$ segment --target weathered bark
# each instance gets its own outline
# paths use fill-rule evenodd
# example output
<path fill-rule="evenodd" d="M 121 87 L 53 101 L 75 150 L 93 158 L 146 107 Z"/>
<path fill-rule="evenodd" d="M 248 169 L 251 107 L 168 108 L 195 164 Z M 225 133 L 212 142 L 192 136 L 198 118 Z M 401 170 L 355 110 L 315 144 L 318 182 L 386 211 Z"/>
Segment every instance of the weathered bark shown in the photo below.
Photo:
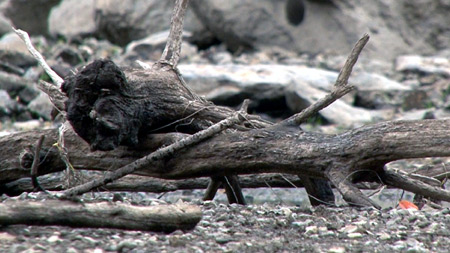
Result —
<path fill-rule="evenodd" d="M 97 189 L 100 191 L 109 191 L 144 192 L 161 193 L 182 190 L 206 189 L 210 183 L 209 178 L 199 178 L 180 180 L 167 180 L 135 175 L 129 175 Z M 297 176 L 286 174 L 283 175 L 279 174 L 269 173 L 258 175 L 244 175 L 239 178 L 239 182 L 242 188 L 264 188 L 268 187 L 279 188 L 284 188 L 303 187 L 301 180 Z M 0 194 L 6 194 L 10 196 L 17 196 L 24 192 L 32 192 L 34 189 L 30 178 L 24 178 L 0 185 Z M 62 182 L 66 179 L 63 173 L 51 173 L 39 178 L 39 182 L 42 187 L 49 191 L 59 191 L 67 189 Z M 360 184 L 358 188 L 367 189 L 375 189 L 380 186 L 377 184 Z M 84 177 L 90 180 L 102 177 L 102 173 L 91 173 Z M 213 200 L 215 193 L 208 198 L 203 200 Z M 220 183 L 217 189 L 221 188 L 221 182 Z"/>
<path fill-rule="evenodd" d="M 383 166 L 388 162 L 401 159 L 412 158 L 450 156 L 450 118 L 441 120 L 397 121 L 380 123 L 355 129 L 342 134 L 330 136 L 322 134 L 303 132 L 291 127 L 258 129 L 247 131 L 229 131 L 185 150 L 166 160 L 157 162 L 135 173 L 159 178 L 174 179 L 217 176 L 228 174 L 254 174 L 271 172 L 304 175 L 326 179 L 326 172 L 335 164 L 350 164 L 353 181 L 361 180 L 378 182 L 378 176 L 383 180 L 385 176 Z M 29 175 L 33 157 L 29 156 L 20 163 L 19 154 L 35 143 L 42 133 L 46 136 L 41 152 L 42 160 L 38 170 L 40 174 L 63 170 L 66 165 L 59 160 L 59 153 L 51 146 L 56 142 L 57 130 L 52 129 L 35 132 L 24 132 L 0 137 L 0 173 L 3 184 Z M 76 169 L 113 170 L 129 163 L 139 157 L 146 155 L 153 148 L 151 138 L 158 144 L 171 142 L 180 138 L 179 134 L 167 134 L 149 135 L 146 143 L 141 143 L 140 149 L 133 150 L 122 147 L 108 152 L 89 152 L 89 146 L 72 131 L 66 131 L 65 138 L 70 157 Z M 392 180 L 385 180 L 386 184 L 400 188 L 404 186 L 392 183 Z M 436 174 L 446 173 L 439 170 Z M 31 150 L 27 154 L 34 154 Z"/>
<path fill-rule="evenodd" d="M 32 225 L 62 225 L 74 227 L 113 228 L 132 230 L 138 230 L 164 232 L 172 232 L 178 229 L 185 230 L 193 229 L 200 220 L 202 215 L 200 207 L 185 204 L 147 206 L 136 206 L 118 203 L 77 203 L 69 201 L 53 200 L 37 201 L 20 201 L 10 200 L 0 204 L 0 225 L 7 225 L 23 224 Z"/>

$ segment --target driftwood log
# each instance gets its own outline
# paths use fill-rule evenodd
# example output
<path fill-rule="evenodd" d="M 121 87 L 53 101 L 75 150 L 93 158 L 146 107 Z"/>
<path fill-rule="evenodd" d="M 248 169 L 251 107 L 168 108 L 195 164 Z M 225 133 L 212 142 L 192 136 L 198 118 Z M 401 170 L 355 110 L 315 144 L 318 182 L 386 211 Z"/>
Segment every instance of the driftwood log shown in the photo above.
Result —
<path fill-rule="evenodd" d="M 86 192 L 131 173 L 164 179 L 184 179 L 202 177 L 212 178 L 205 198 L 213 197 L 219 183 L 229 183 L 227 195 L 235 197 L 235 201 L 239 202 L 240 187 L 236 175 L 270 173 L 286 173 L 300 176 L 309 194 L 319 196 L 319 200 L 327 201 L 330 191 L 329 180 L 351 205 L 378 206 L 355 187 L 355 183 L 364 181 L 381 183 L 440 200 L 450 201 L 450 192 L 398 172 L 385 169 L 385 164 L 399 159 L 450 156 L 450 120 L 394 121 L 369 125 L 337 135 L 327 135 L 302 131 L 299 126 L 304 120 L 349 92 L 352 88 L 348 81 L 352 68 L 369 37 L 364 37 L 358 42 L 340 73 L 333 90 L 330 94 L 302 112 L 277 124 L 273 124 L 262 120 L 258 117 L 215 105 L 199 97 L 188 88 L 176 67 L 181 43 L 182 15 L 187 5 L 187 0 L 178 0 L 174 12 L 168 43 L 160 61 L 152 66 L 145 66 L 141 69 L 120 68 L 110 61 L 98 60 L 87 66 L 75 75 L 66 79 L 62 85 L 63 93 L 51 94 L 55 105 L 66 115 L 76 134 L 69 129 L 63 135 L 67 155 L 57 152 L 53 145 L 58 138 L 57 130 L 44 130 L 37 136 L 46 135 L 40 154 L 38 173 L 58 171 L 68 166 L 69 160 L 73 168 L 110 171 L 101 179 L 66 191 L 65 196 Z M 32 146 L 37 140 L 38 136 L 30 137 L 30 133 L 20 133 L 0 140 L 20 148 L 21 157 L 13 147 L 6 147 L 15 152 L 1 151 L 0 155 L 6 159 L 0 163 L 5 174 L 0 178 L 1 182 L 9 182 L 29 173 L 34 154 Z M 199 132 L 209 130 L 216 125 L 237 116 L 240 120 L 226 126 L 230 129 L 204 136 L 176 151 L 160 152 L 158 156 L 151 152 L 163 146 L 171 147 L 177 143 L 196 136 Z"/>
<path fill-rule="evenodd" d="M 186 204 L 148 206 L 136 206 L 119 203 L 78 203 L 70 201 L 53 200 L 35 201 L 10 200 L 0 204 L 0 225 L 7 225 L 23 224 L 34 225 L 63 225 L 73 227 L 99 227 L 162 232 L 170 233 L 178 229 L 183 230 L 188 230 L 193 229 L 200 220 L 202 216 L 200 207 Z"/>

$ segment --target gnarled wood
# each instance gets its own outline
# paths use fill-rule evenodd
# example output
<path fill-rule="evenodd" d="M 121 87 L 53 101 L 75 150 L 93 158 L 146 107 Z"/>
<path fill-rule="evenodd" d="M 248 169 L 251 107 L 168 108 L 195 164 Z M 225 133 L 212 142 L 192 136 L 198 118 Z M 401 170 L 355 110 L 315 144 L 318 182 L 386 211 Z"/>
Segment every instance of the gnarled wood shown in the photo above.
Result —
<path fill-rule="evenodd" d="M 272 172 L 326 178 L 325 172 L 330 165 L 336 162 L 353 165 L 351 171 L 354 181 L 362 180 L 379 182 L 378 176 L 383 180 L 383 167 L 386 163 L 400 159 L 450 156 L 450 118 L 441 120 L 395 121 L 380 123 L 359 128 L 337 135 L 329 135 L 305 132 L 300 132 L 297 128 L 287 127 L 277 127 L 244 131 L 228 131 L 179 153 L 163 162 L 156 162 L 135 173 L 159 178 L 174 179 L 206 177 L 229 174 L 254 174 Z M 138 157 L 150 153 L 142 145 L 139 150 L 131 150 L 123 147 L 107 152 L 89 152 L 89 146 L 73 132 L 67 130 L 65 138 L 73 166 L 78 169 L 112 170 L 127 164 Z M 29 144 L 33 145 L 39 137 L 35 132 L 29 132 L 0 137 L 0 173 L 3 183 L 23 177 L 28 177 L 31 165 L 32 157 L 28 158 L 28 169 L 21 166 L 18 156 Z M 51 150 L 38 169 L 40 173 L 63 170 L 66 166 L 58 160 L 58 155 L 52 145 L 56 140 L 57 130 L 43 130 L 39 132 L 46 135 L 42 150 Z M 397 184 L 391 180 L 384 180 L 387 185 L 403 188 L 402 184 Z M 149 135 L 156 140 L 166 136 L 177 136 L 177 134 Z M 421 191 L 421 195 L 428 196 Z"/>

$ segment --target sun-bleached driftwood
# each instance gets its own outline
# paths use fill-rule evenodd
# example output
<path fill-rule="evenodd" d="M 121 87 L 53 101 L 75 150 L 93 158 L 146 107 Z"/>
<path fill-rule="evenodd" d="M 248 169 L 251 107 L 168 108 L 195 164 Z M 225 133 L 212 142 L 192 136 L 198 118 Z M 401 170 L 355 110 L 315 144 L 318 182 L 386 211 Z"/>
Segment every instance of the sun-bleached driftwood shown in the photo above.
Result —
<path fill-rule="evenodd" d="M 79 203 L 70 201 L 56 200 L 35 201 L 31 200 L 26 201 L 20 200 L 9 200 L 0 203 L 0 225 L 15 225 L 19 224 L 34 225 L 61 225 L 73 227 L 112 228 L 131 230 L 137 230 L 163 232 L 172 232 L 178 229 L 183 230 L 189 230 L 194 228 L 197 223 L 201 220 L 202 215 L 200 207 L 181 203 L 180 204 L 147 206 L 136 206 L 115 202 L 109 203 L 105 202 L 101 203 Z"/>

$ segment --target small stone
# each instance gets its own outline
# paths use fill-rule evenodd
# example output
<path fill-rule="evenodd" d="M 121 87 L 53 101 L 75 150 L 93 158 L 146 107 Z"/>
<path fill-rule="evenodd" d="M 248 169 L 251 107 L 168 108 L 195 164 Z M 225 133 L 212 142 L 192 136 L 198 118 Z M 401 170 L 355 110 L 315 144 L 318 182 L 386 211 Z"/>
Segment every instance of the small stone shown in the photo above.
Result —
<path fill-rule="evenodd" d="M 354 233 L 358 231 L 358 226 L 354 225 L 348 225 L 344 227 L 339 230 L 339 232 L 350 233 Z"/>
<path fill-rule="evenodd" d="M 417 225 L 419 228 L 423 228 L 427 227 L 432 223 L 428 221 L 421 221 L 423 222 L 418 222 Z"/>
<path fill-rule="evenodd" d="M 389 234 L 385 233 L 382 233 L 378 234 L 380 240 L 387 240 L 391 239 L 391 236 Z"/>
<path fill-rule="evenodd" d="M 34 244 L 34 248 L 38 250 L 42 250 L 46 251 L 48 249 L 46 247 L 40 244 L 36 244 L 35 246 Z"/>
<path fill-rule="evenodd" d="M 353 232 L 355 233 L 349 233 L 348 232 L 347 237 L 353 239 L 358 238 L 362 238 L 363 236 L 364 235 L 358 232 Z"/>
<path fill-rule="evenodd" d="M 330 253 L 342 253 L 346 252 L 345 248 L 341 246 L 334 246 L 327 251 Z"/>
<path fill-rule="evenodd" d="M 16 238 L 17 237 L 6 232 L 0 232 L 0 241 L 14 241 Z"/>
<path fill-rule="evenodd" d="M 308 235 L 314 234 L 318 233 L 318 227 L 316 226 L 309 226 L 305 228 L 305 234 Z"/>
<path fill-rule="evenodd" d="M 225 244 L 231 241 L 232 241 L 232 237 L 228 235 L 220 235 L 216 237 L 215 241 L 220 244 Z"/>
<path fill-rule="evenodd" d="M 289 217 L 292 213 L 292 212 L 289 208 L 283 207 L 279 210 L 283 213 L 284 216 Z"/>
<path fill-rule="evenodd" d="M 171 236 L 173 237 L 169 237 L 169 244 L 173 247 L 182 247 L 186 246 L 187 241 L 183 237 L 179 236 Z"/>
<path fill-rule="evenodd" d="M 78 253 L 78 252 L 75 248 L 71 247 L 67 249 L 66 252 L 67 253 Z"/>
<path fill-rule="evenodd" d="M 83 242 L 85 242 L 91 245 L 95 245 L 98 244 L 98 241 L 90 237 L 84 237 L 82 238 Z"/>
<path fill-rule="evenodd" d="M 415 253 L 428 252 L 428 250 L 422 247 L 418 246 L 413 246 L 415 247 L 411 247 L 406 250 L 407 253 Z"/>
<path fill-rule="evenodd" d="M 118 244 L 117 248 L 118 252 L 122 252 L 125 249 L 130 250 L 136 248 L 138 246 L 136 242 L 130 240 L 128 241 L 123 241 Z"/>
<path fill-rule="evenodd" d="M 19 130 L 21 130 L 26 131 L 35 129 L 41 127 L 41 122 L 38 120 L 28 120 L 30 121 L 20 122 L 15 122 L 13 125 L 13 127 Z"/>
<path fill-rule="evenodd" d="M 52 243 L 54 243 L 62 241 L 60 237 L 58 236 L 60 235 L 54 235 L 50 236 L 47 240 L 47 242 Z"/>

